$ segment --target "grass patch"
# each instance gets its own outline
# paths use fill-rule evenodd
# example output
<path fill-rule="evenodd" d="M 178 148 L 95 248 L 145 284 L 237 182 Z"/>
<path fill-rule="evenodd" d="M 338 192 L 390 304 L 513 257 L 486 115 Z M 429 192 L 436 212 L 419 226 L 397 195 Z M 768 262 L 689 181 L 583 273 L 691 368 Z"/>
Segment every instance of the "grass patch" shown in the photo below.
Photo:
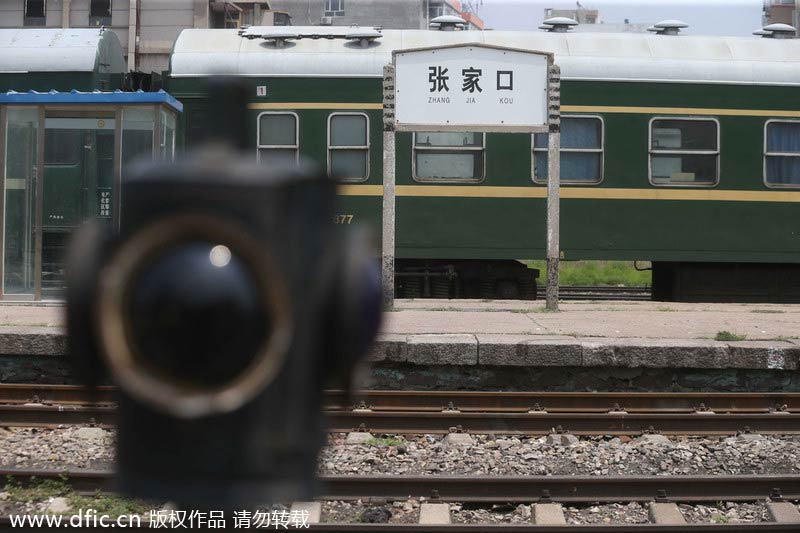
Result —
<path fill-rule="evenodd" d="M 761 309 L 751 310 L 752 313 L 773 314 L 782 314 L 786 312 L 782 310 Z"/>
<path fill-rule="evenodd" d="M 366 445 L 379 446 L 397 446 L 404 445 L 406 441 L 396 438 L 384 437 L 386 438 L 373 438 L 366 441 Z"/>
<path fill-rule="evenodd" d="M 635 270 L 633 262 L 621 261 L 565 261 L 560 261 L 559 277 L 560 285 L 595 286 L 625 286 L 635 287 L 650 286 L 652 282 L 651 270 Z M 542 284 L 546 271 L 546 261 L 540 260 L 523 261 L 527 266 L 541 270 L 540 281 Z M 648 262 L 639 263 L 644 267 L 650 267 Z"/>
<path fill-rule="evenodd" d="M 741 341 L 746 340 L 746 335 L 740 335 L 727 331 L 719 331 L 714 338 L 714 340 L 721 341 Z"/>
<path fill-rule="evenodd" d="M 152 504 L 147 504 L 140 501 L 128 499 L 115 495 L 104 494 L 99 491 L 92 495 L 83 495 L 73 492 L 65 476 L 59 480 L 31 478 L 30 484 L 22 485 L 10 476 L 3 490 L 8 494 L 8 500 L 16 503 L 39 502 L 44 502 L 57 497 L 65 497 L 72 508 L 70 514 L 76 513 L 81 509 L 93 509 L 99 514 L 104 514 L 114 517 L 133 514 L 145 515 L 154 508 Z"/>

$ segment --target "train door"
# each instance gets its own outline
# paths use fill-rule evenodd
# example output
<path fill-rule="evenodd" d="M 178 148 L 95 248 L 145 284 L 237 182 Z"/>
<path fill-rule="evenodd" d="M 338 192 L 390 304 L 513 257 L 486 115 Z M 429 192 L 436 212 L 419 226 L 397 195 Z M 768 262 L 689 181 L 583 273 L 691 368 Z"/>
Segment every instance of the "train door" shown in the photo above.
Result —
<path fill-rule="evenodd" d="M 41 289 L 43 298 L 62 297 L 65 280 L 65 252 L 71 232 L 87 218 L 95 216 L 110 219 L 110 197 L 113 184 L 114 136 L 114 116 L 107 117 L 80 118 L 76 117 L 48 117 L 45 121 L 43 182 L 41 186 L 41 210 L 37 213 L 41 226 L 41 239 L 38 244 L 41 261 Z"/>

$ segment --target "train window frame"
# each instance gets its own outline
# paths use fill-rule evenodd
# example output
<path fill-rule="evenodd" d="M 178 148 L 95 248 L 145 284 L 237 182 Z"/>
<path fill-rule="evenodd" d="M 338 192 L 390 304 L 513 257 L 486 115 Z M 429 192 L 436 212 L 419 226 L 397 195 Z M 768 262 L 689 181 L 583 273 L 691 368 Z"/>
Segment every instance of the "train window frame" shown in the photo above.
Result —
<path fill-rule="evenodd" d="M 296 112 L 288 111 L 282 111 L 278 112 L 272 111 L 266 111 L 258 114 L 256 119 L 257 125 L 256 153 L 257 157 L 257 162 L 261 163 L 261 150 L 286 150 L 293 149 L 295 153 L 295 164 L 299 163 L 300 144 L 299 139 L 300 121 L 299 116 Z M 261 117 L 265 115 L 290 115 L 294 117 L 295 123 L 295 145 L 261 145 Z"/>
<path fill-rule="evenodd" d="M 443 183 L 462 184 L 467 183 L 471 184 L 484 182 L 486 178 L 486 167 L 487 163 L 486 148 L 486 132 L 462 132 L 465 133 L 476 133 L 481 135 L 481 147 L 451 146 L 417 146 L 416 139 L 416 135 L 424 133 L 454 133 L 452 132 L 438 132 L 416 131 L 412 133 L 411 159 L 412 169 L 412 179 L 417 182 L 424 183 Z M 418 151 L 423 151 L 445 153 L 472 152 L 481 154 L 481 163 L 480 168 L 481 174 L 479 178 L 427 178 L 418 176 L 416 161 Z"/>
<path fill-rule="evenodd" d="M 332 171 L 332 152 L 335 150 L 361 150 L 365 152 L 366 165 L 365 168 L 366 173 L 364 177 L 352 178 L 339 177 L 334 179 L 341 182 L 356 183 L 369 181 L 371 169 L 370 160 L 371 153 L 370 134 L 370 123 L 369 116 L 364 112 L 334 112 L 329 114 L 327 124 L 327 172 L 328 176 L 333 178 Z M 366 145 L 340 146 L 335 146 L 331 144 L 332 140 L 332 126 L 333 118 L 337 116 L 363 116 L 366 122 L 365 137 Z"/>
<path fill-rule="evenodd" d="M 800 125 L 800 120 L 780 119 L 770 119 L 764 122 L 763 137 L 762 174 L 762 181 L 765 187 L 772 189 L 796 189 L 800 188 L 800 183 L 794 184 L 779 184 L 767 182 L 767 157 L 800 157 L 800 152 L 768 152 L 768 126 L 773 123 L 788 123 Z"/>
<path fill-rule="evenodd" d="M 566 152 L 587 153 L 600 153 L 600 176 L 599 180 L 588 181 L 584 180 L 566 180 L 560 179 L 558 183 L 568 185 L 589 185 L 594 186 L 602 184 L 605 178 L 605 124 L 604 117 L 600 115 L 569 114 L 560 116 L 562 120 L 576 118 L 590 118 L 599 120 L 601 129 L 600 134 L 600 149 L 572 148 L 565 148 L 561 147 L 560 153 Z M 547 179 L 538 179 L 535 172 L 536 166 L 535 160 L 536 152 L 544 153 L 548 153 L 548 148 L 536 148 L 535 143 L 535 134 L 531 134 L 531 178 L 534 183 L 540 185 L 547 185 Z"/>
<path fill-rule="evenodd" d="M 648 180 L 650 185 L 656 187 L 708 188 L 713 188 L 718 186 L 720 182 L 721 164 L 721 131 L 719 119 L 715 117 L 660 116 L 652 116 L 648 123 Z M 716 130 L 716 150 L 653 150 L 652 146 L 653 136 L 653 123 L 658 120 L 663 120 L 693 122 L 714 122 Z M 669 182 L 663 183 L 655 183 L 653 179 L 652 163 L 654 155 L 715 155 L 715 170 L 714 181 L 710 183 Z"/>

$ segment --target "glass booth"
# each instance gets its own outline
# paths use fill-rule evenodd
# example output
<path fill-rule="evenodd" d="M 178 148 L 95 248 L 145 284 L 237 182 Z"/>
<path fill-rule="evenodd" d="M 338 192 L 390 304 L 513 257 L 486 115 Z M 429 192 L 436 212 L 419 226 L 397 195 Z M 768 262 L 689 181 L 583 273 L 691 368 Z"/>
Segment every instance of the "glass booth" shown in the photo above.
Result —
<path fill-rule="evenodd" d="M 0 184 L 3 194 L 0 212 L 4 229 L 0 233 L 3 255 L 0 265 L 0 298 L 4 300 L 37 300 L 58 299 L 63 296 L 65 277 L 65 251 L 71 231 L 90 217 L 106 220 L 110 224 L 119 225 L 121 200 L 119 192 L 127 163 L 137 158 L 174 159 L 176 114 L 182 111 L 182 104 L 166 93 L 119 92 L 51 93 L 0 93 Z"/>

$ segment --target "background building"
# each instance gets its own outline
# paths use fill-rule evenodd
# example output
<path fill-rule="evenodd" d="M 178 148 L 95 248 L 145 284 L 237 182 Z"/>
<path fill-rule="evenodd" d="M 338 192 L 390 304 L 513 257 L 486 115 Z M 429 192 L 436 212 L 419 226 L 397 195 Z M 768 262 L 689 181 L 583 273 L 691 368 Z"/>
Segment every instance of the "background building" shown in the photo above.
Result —
<path fill-rule="evenodd" d="M 57 28 L 88 28 L 104 26 L 117 34 L 125 52 L 128 70 L 144 72 L 160 72 L 168 69 L 170 52 L 177 36 L 185 28 L 237 28 L 244 25 L 331 25 L 340 26 L 361 25 L 400 29 L 426 29 L 431 18 L 442 15 L 459 15 L 467 21 L 470 29 L 484 30 L 484 23 L 476 13 L 480 0 L 411 0 L 400 2 L 380 0 L 230 0 L 0 0 L 0 28 L 48 27 Z"/>
<path fill-rule="evenodd" d="M 800 24 L 800 0 L 764 0 L 764 9 L 763 24 L 766 25 L 774 23 L 782 23 L 789 24 L 797 28 Z"/>
<path fill-rule="evenodd" d="M 585 8 L 578 1 L 576 9 L 560 9 L 546 8 L 544 11 L 544 20 L 554 17 L 565 17 L 573 19 L 580 24 L 573 31 L 580 32 L 590 32 L 623 33 L 629 32 L 638 33 L 645 33 L 647 29 L 653 23 L 641 22 L 630 22 L 629 18 L 619 23 L 609 23 L 602 20 L 600 14 L 599 10 Z"/>
<path fill-rule="evenodd" d="M 443 15 L 459 15 L 469 23 L 469 29 L 484 30 L 484 23 L 476 13 L 479 2 L 452 0 L 406 0 L 402 2 L 392 2 L 384 0 L 306 0 L 302 2 L 295 0 L 272 0 L 270 3 L 275 10 L 288 12 L 294 25 L 305 26 L 325 25 L 342 26 L 358 25 L 363 26 L 380 26 L 393 29 L 426 29 L 431 19 Z"/>
<path fill-rule="evenodd" d="M 216 0 L 0 0 L 0 28 L 46 27 L 63 28 L 87 28 L 104 26 L 117 34 L 125 52 L 128 71 L 159 72 L 168 69 L 169 57 L 174 42 L 181 30 L 189 28 L 235 28 L 245 24 L 288 24 L 287 14 L 271 12 L 269 0 L 238 0 L 234 1 Z"/>

